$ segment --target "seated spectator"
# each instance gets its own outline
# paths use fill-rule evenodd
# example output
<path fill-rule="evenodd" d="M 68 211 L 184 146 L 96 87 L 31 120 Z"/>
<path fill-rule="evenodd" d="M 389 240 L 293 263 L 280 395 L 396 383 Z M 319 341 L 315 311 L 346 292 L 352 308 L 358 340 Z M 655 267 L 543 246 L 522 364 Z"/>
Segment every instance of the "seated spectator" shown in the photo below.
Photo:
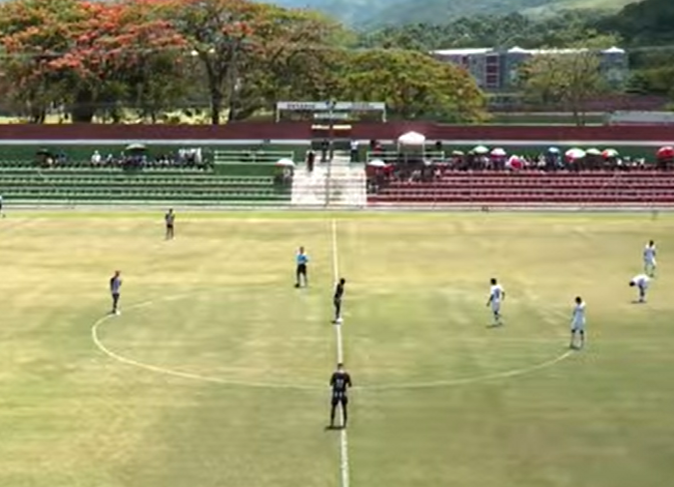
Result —
<path fill-rule="evenodd" d="M 92 155 L 90 161 L 91 165 L 93 166 L 97 166 L 101 165 L 102 160 L 102 156 L 97 149 Z"/>

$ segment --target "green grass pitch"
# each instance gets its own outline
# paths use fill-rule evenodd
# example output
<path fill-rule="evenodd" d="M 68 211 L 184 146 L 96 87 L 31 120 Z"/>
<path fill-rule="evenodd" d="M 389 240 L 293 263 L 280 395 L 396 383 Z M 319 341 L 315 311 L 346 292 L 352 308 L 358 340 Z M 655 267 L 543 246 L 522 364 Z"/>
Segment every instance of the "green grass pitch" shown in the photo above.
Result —
<path fill-rule="evenodd" d="M 326 431 L 329 411 L 327 381 L 336 361 L 336 333 L 331 323 L 333 274 L 332 218 L 336 219 L 338 270 L 347 280 L 343 334 L 345 361 L 357 387 L 352 393 L 348 448 L 350 486 L 565 487 L 665 487 L 674 476 L 674 352 L 674 217 L 669 215 L 569 214 L 178 213 L 176 240 L 164 242 L 161 213 L 14 212 L 0 222 L 0 487 L 340 487 L 340 432 Z M 658 245 L 660 271 L 645 305 L 632 304 L 636 294 L 627 281 L 641 270 L 641 250 L 651 237 Z M 571 302 L 578 293 L 587 301 L 589 342 L 585 351 L 567 354 Z M 489 328 L 488 279 L 497 276 L 507 291 L 503 328 Z M 110 306 L 106 282 L 115 268 L 123 271 L 122 315 L 102 320 Z M 298 245 L 306 246 L 311 258 L 309 289 L 293 288 L 294 253 Z M 108 355 L 94 343 L 91 327 L 98 322 L 96 337 Z"/>

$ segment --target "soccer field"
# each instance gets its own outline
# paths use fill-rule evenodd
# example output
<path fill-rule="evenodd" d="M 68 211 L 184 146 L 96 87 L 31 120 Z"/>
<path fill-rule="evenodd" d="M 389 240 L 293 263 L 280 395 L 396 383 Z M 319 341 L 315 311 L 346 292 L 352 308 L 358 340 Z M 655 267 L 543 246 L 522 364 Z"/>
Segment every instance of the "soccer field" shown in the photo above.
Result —
<path fill-rule="evenodd" d="M 674 476 L 674 352 L 674 215 L 561 214 L 177 213 L 175 241 L 164 241 L 161 213 L 17 212 L 0 221 L 0 487 L 311 487 L 432 486 L 483 487 L 665 487 Z M 340 337 L 346 366 L 353 378 L 348 431 L 325 430 L 329 419 L 328 380 L 336 362 Z M 642 270 L 641 251 L 649 238 L 657 241 L 659 273 L 649 291 L 647 304 L 632 304 L 637 294 L 627 283 Z M 588 344 L 584 351 L 568 351 L 570 316 L 576 294 L 587 300 Z M 498 277 L 506 291 L 503 328 L 492 328 L 487 301 L 490 277 Z M 335 269 L 347 280 L 341 338 L 330 323 Z M 294 252 L 304 244 L 310 257 L 310 288 L 294 289 Z M 121 316 L 109 316 L 108 280 L 115 269 L 122 270 Z"/>

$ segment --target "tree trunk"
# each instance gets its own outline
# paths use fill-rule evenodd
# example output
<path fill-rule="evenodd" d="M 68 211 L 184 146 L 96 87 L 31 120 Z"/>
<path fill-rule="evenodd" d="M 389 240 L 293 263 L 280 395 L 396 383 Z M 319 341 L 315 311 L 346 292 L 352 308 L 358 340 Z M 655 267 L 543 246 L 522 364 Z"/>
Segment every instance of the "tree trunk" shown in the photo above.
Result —
<path fill-rule="evenodd" d="M 211 87 L 211 125 L 219 125 L 221 120 L 221 116 L 223 101 L 223 97 L 220 89 L 216 87 Z"/>
<path fill-rule="evenodd" d="M 30 123 L 33 124 L 41 124 L 45 123 L 46 117 L 46 109 L 42 108 L 33 108 L 35 109 L 31 109 L 30 119 Z"/>
<path fill-rule="evenodd" d="M 90 90 L 81 90 L 76 93 L 74 102 L 71 108 L 72 119 L 73 123 L 92 123 L 96 112 L 93 101 L 94 101 L 94 97 Z"/>

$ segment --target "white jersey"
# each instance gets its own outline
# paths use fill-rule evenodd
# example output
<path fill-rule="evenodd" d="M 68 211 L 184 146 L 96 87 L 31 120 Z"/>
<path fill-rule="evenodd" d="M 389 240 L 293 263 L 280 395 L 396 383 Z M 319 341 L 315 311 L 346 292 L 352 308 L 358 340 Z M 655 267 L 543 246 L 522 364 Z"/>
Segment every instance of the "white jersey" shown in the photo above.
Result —
<path fill-rule="evenodd" d="M 655 245 L 651 246 L 650 245 L 646 245 L 646 246 L 643 253 L 643 257 L 646 262 L 651 262 L 655 261 L 656 254 L 656 250 Z"/>
<path fill-rule="evenodd" d="M 642 289 L 646 289 L 647 288 L 650 281 L 650 279 L 647 275 L 643 274 L 638 274 L 640 275 L 635 276 L 630 282 Z"/>
<path fill-rule="evenodd" d="M 497 284 L 496 285 L 492 285 L 490 289 L 490 299 L 493 304 L 497 304 L 500 303 L 503 298 L 504 294 L 504 291 L 501 285 Z"/>
<path fill-rule="evenodd" d="M 581 302 L 574 307 L 572 319 L 572 325 L 574 328 L 583 326 L 585 323 L 585 310 L 586 306 L 584 302 Z"/>

